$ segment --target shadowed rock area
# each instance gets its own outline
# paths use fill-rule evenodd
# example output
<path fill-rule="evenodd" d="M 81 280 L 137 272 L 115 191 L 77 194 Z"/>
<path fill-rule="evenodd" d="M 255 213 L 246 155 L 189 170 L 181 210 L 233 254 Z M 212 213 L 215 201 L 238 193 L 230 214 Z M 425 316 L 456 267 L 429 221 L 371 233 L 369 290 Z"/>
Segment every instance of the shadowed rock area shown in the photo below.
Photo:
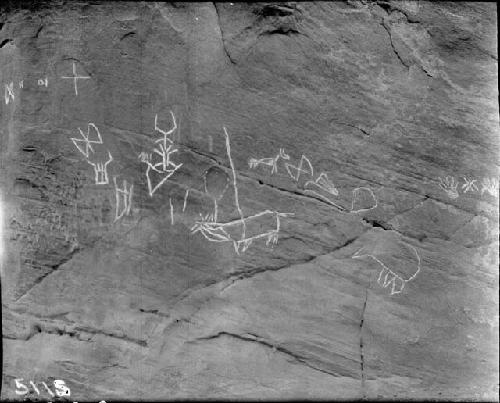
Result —
<path fill-rule="evenodd" d="M 177 399 L 457 399 L 494 400 L 498 398 L 498 232 L 499 125 L 496 3 L 473 2 L 365 1 L 274 3 L 12 2 L 0 5 L 0 188 L 3 361 L 2 399 L 52 399 L 64 394 L 74 401 Z"/>

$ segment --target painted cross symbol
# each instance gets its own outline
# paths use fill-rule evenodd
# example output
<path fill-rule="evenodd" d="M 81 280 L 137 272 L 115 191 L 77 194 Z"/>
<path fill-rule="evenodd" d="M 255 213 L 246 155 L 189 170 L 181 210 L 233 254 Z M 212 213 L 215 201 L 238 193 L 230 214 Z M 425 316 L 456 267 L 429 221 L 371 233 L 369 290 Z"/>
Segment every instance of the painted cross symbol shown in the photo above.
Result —
<path fill-rule="evenodd" d="M 469 191 L 478 191 L 478 186 L 474 183 L 478 181 L 475 179 L 468 179 L 465 177 L 463 177 L 463 178 L 465 182 L 462 186 L 462 189 L 464 189 L 464 193 L 466 193 Z"/>
<path fill-rule="evenodd" d="M 74 81 L 74 85 L 75 93 L 76 97 L 78 95 L 77 82 L 78 79 L 88 79 L 91 77 L 87 76 L 81 76 L 77 75 L 76 70 L 76 66 L 74 61 L 72 70 L 73 72 L 73 76 L 63 76 L 60 78 L 67 79 L 73 79 Z"/>

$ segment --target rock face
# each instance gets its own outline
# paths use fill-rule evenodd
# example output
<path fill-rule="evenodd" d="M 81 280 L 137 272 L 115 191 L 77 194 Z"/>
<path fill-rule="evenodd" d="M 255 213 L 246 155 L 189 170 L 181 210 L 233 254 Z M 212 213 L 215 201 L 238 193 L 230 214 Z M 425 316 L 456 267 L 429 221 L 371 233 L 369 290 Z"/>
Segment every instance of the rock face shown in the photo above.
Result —
<path fill-rule="evenodd" d="M 495 3 L 351 1 L 308 3 L 164 3 L 96 2 L 10 3 L 2 6 L 0 29 L 0 82 L 3 95 L 0 110 L 0 198 L 2 218 L 2 261 L 3 399 L 49 398 L 56 392 L 75 400 L 218 398 L 232 399 L 361 398 L 497 399 L 498 393 L 498 205 L 499 118 L 497 83 L 496 7 Z"/>

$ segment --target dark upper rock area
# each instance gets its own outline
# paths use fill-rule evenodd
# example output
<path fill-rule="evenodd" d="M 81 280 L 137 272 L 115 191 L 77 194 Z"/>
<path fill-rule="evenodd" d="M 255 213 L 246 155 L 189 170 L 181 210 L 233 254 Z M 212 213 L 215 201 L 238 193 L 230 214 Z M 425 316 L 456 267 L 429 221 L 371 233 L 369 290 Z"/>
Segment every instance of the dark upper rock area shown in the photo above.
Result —
<path fill-rule="evenodd" d="M 498 213 L 499 125 L 496 3 L 492 2 L 350 1 L 339 2 L 225 3 L 103 2 L 8 2 L 0 4 L 0 155 L 1 281 L 3 350 L 2 399 L 52 399 L 64 395 L 73 401 L 177 399 L 498 399 Z"/>

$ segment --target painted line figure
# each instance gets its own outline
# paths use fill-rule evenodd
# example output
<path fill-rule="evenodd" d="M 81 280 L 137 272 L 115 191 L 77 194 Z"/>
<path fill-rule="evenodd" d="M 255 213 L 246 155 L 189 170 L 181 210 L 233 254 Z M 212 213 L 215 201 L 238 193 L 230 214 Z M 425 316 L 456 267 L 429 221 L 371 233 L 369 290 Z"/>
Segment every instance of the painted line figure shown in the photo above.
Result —
<path fill-rule="evenodd" d="M 489 193 L 491 196 L 495 197 L 499 197 L 499 179 L 497 178 L 483 178 L 482 183 L 481 196 L 485 192 Z"/>
<path fill-rule="evenodd" d="M 185 193 L 184 199 L 183 201 L 183 205 L 182 212 L 184 212 L 186 208 L 190 189 L 188 188 Z"/>
<path fill-rule="evenodd" d="M 359 187 L 352 190 L 352 203 L 350 212 L 355 213 L 372 210 L 378 206 L 378 202 L 372 190 L 368 187 Z"/>
<path fill-rule="evenodd" d="M 453 199 L 458 198 L 459 195 L 457 189 L 458 183 L 455 179 L 454 177 L 447 176 L 443 179 L 439 177 L 438 179 L 439 181 L 439 186 L 445 191 L 449 198 Z"/>
<path fill-rule="evenodd" d="M 88 123 L 86 135 L 79 127 L 78 129 L 82 138 L 70 138 L 80 153 L 84 155 L 88 163 L 93 166 L 95 173 L 95 185 L 109 184 L 109 180 L 107 170 L 107 166 L 113 161 L 113 157 L 107 149 L 108 159 L 105 161 L 90 161 L 91 153 L 96 154 L 93 145 L 103 145 L 103 140 L 98 128 L 94 123 Z"/>
<path fill-rule="evenodd" d="M 304 155 L 302 155 L 298 166 L 295 166 L 291 164 L 287 163 L 285 163 L 285 167 L 290 177 L 296 181 L 298 181 L 302 173 L 310 174 L 311 178 L 312 177 L 314 176 L 314 172 L 313 167 L 311 163 L 308 158 Z M 304 170 L 304 162 L 307 166 Z"/>
<path fill-rule="evenodd" d="M 13 82 L 10 83 L 5 85 L 5 89 L 4 96 L 6 105 L 8 105 L 12 100 L 12 103 L 15 99 L 15 96 L 13 88 Z"/>
<path fill-rule="evenodd" d="M 86 135 L 79 127 L 78 129 L 80 133 L 82 138 L 70 138 L 79 151 L 87 158 L 89 157 L 89 152 L 95 152 L 91 144 L 103 144 L 102 138 L 98 128 L 94 123 L 88 123 L 87 131 Z M 91 139 L 91 134 L 94 133 L 93 138 L 95 139 Z"/>
<path fill-rule="evenodd" d="M 171 198 L 169 198 L 170 215 L 171 225 L 174 225 L 174 213 L 173 206 Z"/>
<path fill-rule="evenodd" d="M 174 114 L 170 110 L 173 122 L 173 128 L 168 131 L 164 131 L 159 128 L 157 124 L 157 115 L 155 115 L 155 130 L 163 134 L 163 137 L 155 141 L 156 146 L 150 154 L 142 152 L 139 156 L 142 162 L 147 164 L 146 174 L 148 186 L 148 190 L 150 197 L 184 164 L 177 164 L 171 160 L 171 155 L 179 151 L 174 147 L 173 142 L 169 137 L 177 128 L 177 126 Z"/>
<path fill-rule="evenodd" d="M 95 184 L 98 185 L 108 184 L 109 182 L 107 170 L 107 165 L 113 161 L 112 155 L 111 155 L 109 151 L 108 152 L 108 160 L 104 162 L 93 162 L 88 160 L 87 162 L 91 165 L 92 165 L 95 171 Z"/>
<path fill-rule="evenodd" d="M 73 62 L 72 73 L 73 71 L 73 76 L 63 76 L 60 78 L 66 79 L 70 79 L 74 80 L 74 84 L 75 96 L 78 96 L 78 88 L 77 81 L 80 79 L 84 79 L 82 80 L 89 79 L 91 78 L 88 76 L 81 76 L 77 75 L 76 70 L 76 66 L 75 62 Z"/>
<path fill-rule="evenodd" d="M 322 172 L 314 181 L 310 180 L 305 183 L 305 192 L 310 193 L 320 198 L 335 207 L 342 211 L 345 209 L 336 203 L 332 201 L 332 196 L 338 196 L 339 192 L 335 186 L 329 179 L 326 173 Z M 307 189 L 311 187 L 313 189 Z M 322 194 L 322 192 L 327 194 Z"/>
<path fill-rule="evenodd" d="M 280 221 L 282 217 L 294 216 L 294 213 L 281 213 L 276 211 L 266 210 L 257 214 L 243 218 L 224 223 L 212 222 L 209 215 L 201 218 L 191 229 L 193 234 L 199 232 L 208 240 L 214 242 L 232 242 L 236 253 L 245 252 L 248 248 L 255 240 L 262 239 L 266 239 L 266 245 L 274 245 L 278 242 L 280 227 Z M 245 237 L 240 236 L 244 229 Z"/>
<path fill-rule="evenodd" d="M 250 158 L 248 162 L 250 169 L 254 169 L 261 165 L 268 166 L 272 167 L 271 174 L 278 173 L 278 168 L 277 163 L 280 158 L 284 160 L 290 160 L 290 157 L 284 151 L 281 147 L 278 154 L 274 157 L 264 158 L 260 159 Z"/>
<path fill-rule="evenodd" d="M 214 205 L 214 211 L 211 216 L 213 221 L 218 221 L 218 202 L 221 200 L 230 184 L 230 180 L 227 174 L 220 168 L 214 166 L 206 170 L 203 177 L 205 192 L 208 195 L 212 198 Z"/>
<path fill-rule="evenodd" d="M 376 241 L 373 245 L 367 245 L 358 250 L 352 257 L 354 259 L 370 259 L 379 265 L 380 271 L 377 280 L 378 284 L 384 288 L 390 288 L 390 294 L 393 295 L 401 293 L 405 287 L 407 283 L 415 279 L 421 270 L 421 259 L 416 249 L 412 246 L 404 242 L 395 234 L 390 234 L 384 239 Z"/>
<path fill-rule="evenodd" d="M 46 76 L 45 79 L 38 79 L 37 81 L 37 85 L 39 86 L 43 86 L 48 87 L 48 79 Z"/>
<path fill-rule="evenodd" d="M 478 191 L 478 186 L 474 183 L 478 181 L 475 179 L 468 179 L 465 177 L 463 177 L 465 183 L 463 184 L 462 185 L 463 192 L 466 193 L 469 191 Z"/>
<path fill-rule="evenodd" d="M 116 177 L 113 177 L 113 180 L 115 188 L 116 207 L 115 210 L 115 221 L 126 215 L 128 216 L 131 210 L 133 190 L 133 184 L 129 185 L 127 190 L 127 180 L 122 180 L 123 187 L 119 188 L 117 184 Z"/>
<path fill-rule="evenodd" d="M 204 218 L 200 213 L 200 220 L 196 221 L 194 225 L 191 229 L 192 233 L 200 232 L 206 239 L 212 242 L 232 242 L 236 253 L 239 254 L 246 251 L 255 240 L 262 239 L 266 239 L 266 245 L 273 245 L 277 243 L 280 229 L 280 218 L 295 215 L 292 213 L 280 213 L 276 211 L 266 210 L 251 216 L 244 217 L 239 201 L 238 189 L 234 164 L 231 156 L 231 152 L 229 135 L 225 127 L 223 127 L 226 144 L 226 150 L 231 168 L 233 189 L 235 202 L 240 218 L 229 222 L 220 223 L 213 219 L 214 215 L 207 214 Z"/>

